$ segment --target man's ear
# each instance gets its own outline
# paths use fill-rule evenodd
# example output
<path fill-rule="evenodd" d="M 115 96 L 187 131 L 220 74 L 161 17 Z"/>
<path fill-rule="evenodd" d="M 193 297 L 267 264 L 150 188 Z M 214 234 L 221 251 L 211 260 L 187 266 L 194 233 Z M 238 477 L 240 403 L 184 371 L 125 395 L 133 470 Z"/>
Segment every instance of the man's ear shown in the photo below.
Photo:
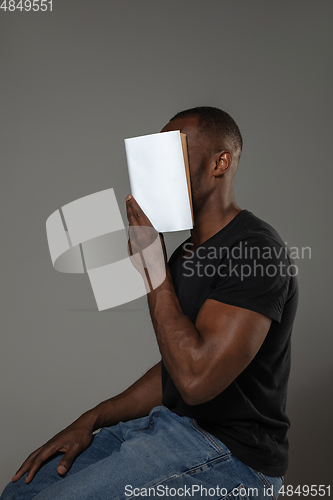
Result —
<path fill-rule="evenodd" d="M 219 152 L 216 156 L 214 171 L 214 176 L 216 177 L 220 177 L 224 175 L 228 170 L 230 167 L 232 163 L 232 156 L 231 152 L 227 150 L 222 150 L 224 151 Z"/>

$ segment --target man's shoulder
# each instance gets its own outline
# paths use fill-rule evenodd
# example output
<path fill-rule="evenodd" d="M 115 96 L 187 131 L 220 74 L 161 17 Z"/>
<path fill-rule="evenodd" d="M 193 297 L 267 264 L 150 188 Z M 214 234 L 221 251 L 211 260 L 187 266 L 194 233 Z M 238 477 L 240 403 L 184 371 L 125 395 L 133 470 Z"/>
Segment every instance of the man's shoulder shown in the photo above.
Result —
<path fill-rule="evenodd" d="M 216 242 L 221 248 L 223 244 L 223 252 L 219 253 L 221 269 L 223 266 L 223 273 L 217 280 L 216 290 L 211 294 L 211 298 L 229 303 L 254 310 L 271 318 L 276 321 L 280 322 L 286 301 L 293 299 L 293 306 L 296 310 L 297 300 L 297 271 L 290 256 L 288 247 L 274 227 L 249 211 L 242 211 L 236 219 L 237 224 L 230 226 L 229 245 L 226 245 L 226 238 L 219 234 Z"/>
<path fill-rule="evenodd" d="M 211 249 L 212 247 L 230 249 L 241 246 L 246 247 L 258 247 L 263 250 L 267 248 L 274 248 L 278 249 L 285 248 L 286 244 L 274 227 L 248 210 L 243 210 L 238 213 L 234 219 L 206 242 L 206 246 Z"/>
<path fill-rule="evenodd" d="M 268 243 L 271 242 L 275 242 L 276 244 L 285 245 L 280 235 L 272 225 L 260 218 L 253 213 L 247 210 L 242 210 L 233 220 L 236 222 L 235 227 L 230 227 L 230 239 L 234 241 L 239 241 L 248 239 L 260 241 Z M 222 233 L 220 237 L 223 237 Z"/>

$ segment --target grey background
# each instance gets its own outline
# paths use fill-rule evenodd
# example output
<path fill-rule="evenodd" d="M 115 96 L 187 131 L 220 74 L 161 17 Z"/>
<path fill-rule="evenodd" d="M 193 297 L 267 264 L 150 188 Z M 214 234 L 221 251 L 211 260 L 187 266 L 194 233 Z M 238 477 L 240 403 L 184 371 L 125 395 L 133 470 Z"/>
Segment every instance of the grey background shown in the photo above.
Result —
<path fill-rule="evenodd" d="M 87 276 L 60 274 L 53 269 L 47 245 L 44 221 L 63 204 L 113 186 L 125 221 L 124 197 L 129 193 L 123 138 L 156 132 L 179 110 L 198 105 L 214 105 L 226 110 L 236 119 L 244 138 L 244 149 L 236 184 L 237 203 L 273 224 L 290 246 L 311 246 L 312 259 L 299 260 L 300 305 L 293 336 L 293 363 L 289 387 L 288 412 L 292 422 L 290 433 L 290 465 L 285 484 L 330 484 L 332 477 L 332 402 L 331 251 L 332 247 L 331 208 L 332 171 L 330 151 L 332 124 L 332 5 L 331 1 L 213 0 L 155 1 L 53 0 L 53 13 L 0 12 L 1 188 L 1 411 L 0 486 L 1 490 L 28 454 L 90 407 L 124 389 L 160 359 L 144 297 L 115 309 L 98 313 Z M 177 232 L 166 237 L 169 254 L 189 234 Z"/>

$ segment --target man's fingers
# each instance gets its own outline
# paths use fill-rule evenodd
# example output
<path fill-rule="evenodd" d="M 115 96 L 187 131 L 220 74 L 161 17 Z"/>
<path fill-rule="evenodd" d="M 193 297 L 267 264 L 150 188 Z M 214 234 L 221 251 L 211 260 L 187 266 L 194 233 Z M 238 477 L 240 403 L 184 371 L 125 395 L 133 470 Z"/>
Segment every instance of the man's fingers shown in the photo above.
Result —
<path fill-rule="evenodd" d="M 128 195 L 126 198 L 127 217 L 131 225 L 152 226 L 152 225 L 148 217 L 144 213 L 139 205 L 135 199 L 132 195 Z"/>
<path fill-rule="evenodd" d="M 83 427 L 79 426 L 74 422 L 73 424 L 59 433 L 50 440 L 47 443 L 36 450 L 28 457 L 13 477 L 13 480 L 16 481 L 26 473 L 25 483 L 29 483 L 43 464 L 56 454 L 60 452 L 64 454 L 58 466 L 58 472 L 62 474 L 67 471 L 71 467 L 73 462 L 78 455 L 89 446 L 93 438 L 92 432 L 89 424 L 86 429 Z"/>
<path fill-rule="evenodd" d="M 24 462 L 21 466 L 16 472 L 12 478 L 12 481 L 16 481 L 29 469 L 30 465 L 31 464 L 27 464 Z"/>
<path fill-rule="evenodd" d="M 29 456 L 23 463 L 20 467 L 15 474 L 12 479 L 12 481 L 16 481 L 26 473 L 29 469 L 35 457 L 39 452 L 41 450 L 42 446 L 40 447 L 29 455 Z"/>
<path fill-rule="evenodd" d="M 32 480 L 34 476 L 41 466 L 44 460 L 43 460 L 39 454 L 35 457 L 35 458 L 29 469 L 25 482 L 28 484 Z"/>
<path fill-rule="evenodd" d="M 20 468 L 15 474 L 12 478 L 13 483 L 14 482 L 16 481 L 26 473 L 30 466 L 31 465 L 26 465 L 25 467 L 21 466 Z"/>
<path fill-rule="evenodd" d="M 30 465 L 26 479 L 26 483 L 28 484 L 33 478 L 36 473 L 40 468 L 42 464 L 58 451 L 59 451 L 59 448 L 51 444 L 45 447 L 41 447 L 40 451 L 37 453 L 30 464 Z"/>
<path fill-rule="evenodd" d="M 16 481 L 26 473 L 30 466 L 30 464 L 28 464 L 24 466 L 22 465 L 12 478 L 13 483 L 14 482 Z"/>

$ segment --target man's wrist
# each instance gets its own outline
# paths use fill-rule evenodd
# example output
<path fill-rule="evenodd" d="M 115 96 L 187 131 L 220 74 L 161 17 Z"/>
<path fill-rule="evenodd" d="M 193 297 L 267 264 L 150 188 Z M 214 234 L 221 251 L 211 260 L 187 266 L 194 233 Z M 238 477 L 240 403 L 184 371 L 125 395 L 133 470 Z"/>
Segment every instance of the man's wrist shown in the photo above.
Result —
<path fill-rule="evenodd" d="M 76 420 L 72 423 L 80 427 L 81 426 L 87 429 L 90 429 L 92 433 L 93 432 L 98 429 L 99 429 L 105 425 L 102 425 L 101 412 L 100 405 L 96 406 L 96 407 L 91 409 L 84 413 Z"/>
<path fill-rule="evenodd" d="M 168 265 L 166 265 L 164 271 L 163 269 L 163 273 L 165 276 L 164 280 L 157 286 L 154 288 L 155 287 L 150 287 L 150 291 L 148 293 L 148 297 L 151 299 L 152 295 L 156 295 L 160 292 L 167 290 L 174 290 L 174 288 L 170 270 Z"/>

